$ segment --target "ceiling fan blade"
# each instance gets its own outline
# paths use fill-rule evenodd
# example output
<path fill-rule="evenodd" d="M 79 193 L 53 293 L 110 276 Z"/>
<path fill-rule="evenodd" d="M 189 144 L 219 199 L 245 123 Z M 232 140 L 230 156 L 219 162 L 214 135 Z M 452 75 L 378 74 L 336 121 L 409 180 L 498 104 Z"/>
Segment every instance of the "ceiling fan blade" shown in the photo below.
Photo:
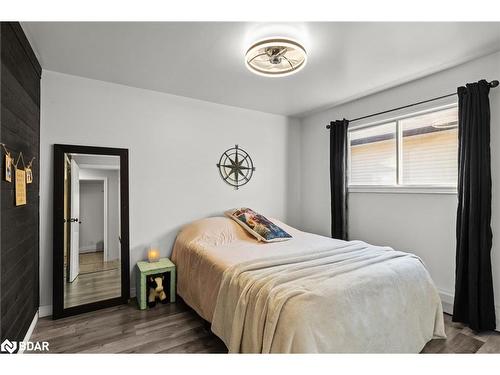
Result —
<path fill-rule="evenodd" d="M 285 56 L 282 56 L 289 64 L 293 71 L 293 69 L 295 69 L 294 65 L 293 65 L 289 59 Z"/>
<path fill-rule="evenodd" d="M 281 56 L 287 52 L 289 50 L 285 47 L 275 56 Z"/>
<path fill-rule="evenodd" d="M 265 51 L 264 53 L 261 53 L 256 55 L 249 60 L 248 63 L 250 63 L 255 59 L 258 57 L 265 55 L 267 55 Z"/>

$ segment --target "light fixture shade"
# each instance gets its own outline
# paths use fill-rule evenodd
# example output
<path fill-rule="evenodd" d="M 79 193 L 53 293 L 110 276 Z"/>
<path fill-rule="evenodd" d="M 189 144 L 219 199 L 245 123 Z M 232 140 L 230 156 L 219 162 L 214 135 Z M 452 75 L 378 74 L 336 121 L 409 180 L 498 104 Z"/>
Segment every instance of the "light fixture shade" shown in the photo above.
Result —
<path fill-rule="evenodd" d="M 280 77 L 296 73 L 306 65 L 307 55 L 303 46 L 293 40 L 281 38 L 273 38 L 264 40 L 256 43 L 249 48 L 245 57 L 246 66 L 254 73 L 266 76 Z"/>

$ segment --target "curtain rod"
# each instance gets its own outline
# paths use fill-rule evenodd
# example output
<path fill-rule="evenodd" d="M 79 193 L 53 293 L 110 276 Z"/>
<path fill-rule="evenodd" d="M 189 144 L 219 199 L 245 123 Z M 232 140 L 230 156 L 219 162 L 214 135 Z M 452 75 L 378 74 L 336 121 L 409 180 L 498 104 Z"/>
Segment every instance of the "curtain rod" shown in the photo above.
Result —
<path fill-rule="evenodd" d="M 423 104 L 441 99 L 449 97 L 456 95 L 456 93 L 451 93 L 445 95 L 426 100 L 414 103 L 399 107 L 363 116 L 350 120 L 349 119 L 349 123 L 350 123 L 368 118 L 388 113 L 418 105 Z M 489 85 L 492 89 L 500 85 L 498 80 L 494 80 L 490 82 L 489 81 Z M 326 124 L 326 129 L 330 129 L 331 125 L 331 124 L 327 125 Z"/>

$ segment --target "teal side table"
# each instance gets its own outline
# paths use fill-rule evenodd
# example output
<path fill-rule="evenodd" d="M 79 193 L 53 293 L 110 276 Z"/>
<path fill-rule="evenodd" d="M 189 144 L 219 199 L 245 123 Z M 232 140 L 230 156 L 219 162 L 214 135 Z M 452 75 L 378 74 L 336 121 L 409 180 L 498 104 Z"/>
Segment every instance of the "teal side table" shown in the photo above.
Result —
<path fill-rule="evenodd" d="M 170 295 L 169 293 L 170 302 L 175 302 L 176 290 L 176 268 L 174 263 L 167 258 L 162 258 L 157 262 L 141 261 L 137 263 L 136 272 L 136 293 L 138 305 L 141 310 L 147 309 L 147 300 L 146 281 L 147 276 L 157 274 L 166 273 L 170 273 Z"/>

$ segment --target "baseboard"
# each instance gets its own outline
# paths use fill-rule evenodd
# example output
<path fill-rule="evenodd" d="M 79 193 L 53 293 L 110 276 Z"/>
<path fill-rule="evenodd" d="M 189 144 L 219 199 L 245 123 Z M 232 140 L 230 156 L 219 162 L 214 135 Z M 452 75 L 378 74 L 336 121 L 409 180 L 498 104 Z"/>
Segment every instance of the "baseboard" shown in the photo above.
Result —
<path fill-rule="evenodd" d="M 102 252 L 105 250 L 101 249 L 96 249 L 95 245 L 93 246 L 88 246 L 80 247 L 79 249 L 79 253 L 87 253 L 98 252 Z"/>
<path fill-rule="evenodd" d="M 39 307 L 38 316 L 41 318 L 49 316 L 53 315 L 52 314 L 52 305 L 44 305 L 46 306 L 41 306 Z"/>
<path fill-rule="evenodd" d="M 452 315 L 453 313 L 454 294 L 450 292 L 442 290 L 439 290 L 439 294 L 442 302 L 443 310 L 446 313 Z M 495 307 L 496 321 L 496 331 L 500 332 L 500 306 L 496 305 Z"/>
<path fill-rule="evenodd" d="M 23 340 L 24 344 L 25 344 L 24 347 L 26 347 L 27 342 L 30 341 L 31 336 L 37 323 L 39 316 L 39 311 L 36 311 L 36 312 L 32 321 L 25 336 Z M 21 349 L 16 353 L 19 354 L 23 354 L 24 350 L 21 350 Z"/>
<path fill-rule="evenodd" d="M 454 296 L 452 293 L 442 290 L 439 290 L 439 294 L 441 299 L 443 310 L 446 313 L 451 315 L 453 314 L 453 310 Z"/>

